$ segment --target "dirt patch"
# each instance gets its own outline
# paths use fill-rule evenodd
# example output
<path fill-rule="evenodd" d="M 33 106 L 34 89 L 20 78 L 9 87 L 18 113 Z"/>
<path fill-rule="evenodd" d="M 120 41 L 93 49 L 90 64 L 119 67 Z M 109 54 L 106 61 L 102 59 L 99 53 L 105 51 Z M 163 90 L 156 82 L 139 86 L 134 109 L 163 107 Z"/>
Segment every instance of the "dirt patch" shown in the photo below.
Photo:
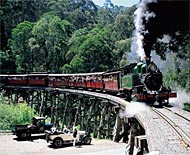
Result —
<path fill-rule="evenodd" d="M 68 145 L 61 147 L 63 148 L 55 149 L 43 139 L 45 137 L 41 136 L 34 137 L 32 141 L 24 140 L 20 140 L 16 139 L 16 136 L 12 135 L 0 135 L 0 141 L 1 139 L 0 148 L 0 155 L 43 155 L 41 154 L 50 155 L 59 155 L 63 154 L 68 155 L 124 155 L 125 147 L 126 143 L 115 143 L 109 140 L 101 140 L 93 139 L 91 145 L 82 145 L 80 148 L 79 146 L 73 147 L 72 145 Z"/>

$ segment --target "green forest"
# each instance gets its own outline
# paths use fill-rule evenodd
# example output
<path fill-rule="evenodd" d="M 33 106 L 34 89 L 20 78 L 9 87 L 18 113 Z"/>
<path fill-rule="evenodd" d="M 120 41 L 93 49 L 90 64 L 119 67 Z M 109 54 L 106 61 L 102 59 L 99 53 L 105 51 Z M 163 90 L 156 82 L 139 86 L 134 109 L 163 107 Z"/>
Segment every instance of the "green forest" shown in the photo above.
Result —
<path fill-rule="evenodd" d="M 0 11 L 1 20 L 0 35 L 0 70 L 1 74 L 16 73 L 41 72 L 60 73 L 75 73 L 94 72 L 112 70 L 127 65 L 130 61 L 126 54 L 131 52 L 131 44 L 135 28 L 134 21 L 134 13 L 137 6 L 127 7 L 111 5 L 110 7 L 101 7 L 96 5 L 90 0 L 5 0 L 1 0 Z M 176 84 L 187 91 L 190 91 L 190 57 L 189 38 L 190 34 L 189 31 L 176 36 L 169 42 L 165 43 L 157 41 L 152 48 L 163 60 L 167 60 L 167 55 L 174 59 L 174 63 L 168 65 L 172 65 L 174 69 L 169 66 L 164 70 L 165 83 L 172 86 L 176 86 Z"/>

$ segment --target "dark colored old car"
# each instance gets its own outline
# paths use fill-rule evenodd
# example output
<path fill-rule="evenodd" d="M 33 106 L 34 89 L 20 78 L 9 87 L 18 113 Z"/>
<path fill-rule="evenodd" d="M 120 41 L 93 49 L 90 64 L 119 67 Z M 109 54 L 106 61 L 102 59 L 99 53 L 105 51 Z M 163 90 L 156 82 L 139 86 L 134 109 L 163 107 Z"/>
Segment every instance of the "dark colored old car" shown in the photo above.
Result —
<path fill-rule="evenodd" d="M 19 138 L 26 138 L 31 137 L 32 134 L 38 134 L 43 133 L 45 134 L 47 130 L 51 130 L 51 129 L 53 125 L 54 124 L 49 124 L 45 123 L 45 119 L 47 118 L 44 117 L 33 117 L 32 120 L 31 124 L 19 125 L 14 125 L 12 130 L 13 134 L 14 134 Z"/>

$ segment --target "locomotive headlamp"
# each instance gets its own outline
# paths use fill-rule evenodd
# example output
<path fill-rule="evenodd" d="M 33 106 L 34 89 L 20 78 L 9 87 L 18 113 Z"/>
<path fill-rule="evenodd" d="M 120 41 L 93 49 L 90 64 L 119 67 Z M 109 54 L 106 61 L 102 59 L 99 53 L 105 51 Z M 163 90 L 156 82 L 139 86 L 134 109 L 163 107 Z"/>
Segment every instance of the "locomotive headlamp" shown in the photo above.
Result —
<path fill-rule="evenodd" d="M 149 68 L 149 71 L 152 72 L 156 72 L 157 70 L 157 65 L 155 63 L 151 63 L 148 68 Z"/>

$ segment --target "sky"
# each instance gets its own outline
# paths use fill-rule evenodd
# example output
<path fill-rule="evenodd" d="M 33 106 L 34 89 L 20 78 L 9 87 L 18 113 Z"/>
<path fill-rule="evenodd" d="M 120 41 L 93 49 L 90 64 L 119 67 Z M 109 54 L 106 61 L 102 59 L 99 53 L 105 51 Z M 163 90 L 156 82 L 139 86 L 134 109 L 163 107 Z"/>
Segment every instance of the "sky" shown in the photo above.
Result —
<path fill-rule="evenodd" d="M 140 0 L 111 0 L 111 1 L 114 5 L 123 6 L 129 7 L 133 6 L 133 5 L 138 3 Z M 106 0 L 92 0 L 96 5 L 103 6 L 103 5 L 105 1 Z"/>

